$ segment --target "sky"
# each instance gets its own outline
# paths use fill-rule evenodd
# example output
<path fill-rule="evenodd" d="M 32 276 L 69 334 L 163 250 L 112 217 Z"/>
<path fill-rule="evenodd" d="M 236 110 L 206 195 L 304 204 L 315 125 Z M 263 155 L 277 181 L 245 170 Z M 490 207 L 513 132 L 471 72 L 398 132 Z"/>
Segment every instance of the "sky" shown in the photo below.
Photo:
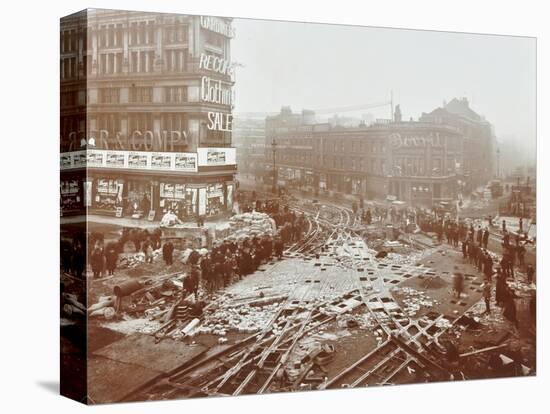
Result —
<path fill-rule="evenodd" d="M 241 64 L 236 69 L 236 112 L 278 112 L 283 105 L 290 105 L 294 111 L 336 108 L 389 101 L 392 90 L 394 104 L 400 104 L 403 119 L 417 118 L 424 112 L 429 112 L 455 97 L 467 97 L 473 109 L 492 123 L 498 140 L 512 140 L 536 147 L 536 42 L 533 38 L 377 28 L 352 26 L 242 19 L 235 19 L 236 36 L 232 42 L 232 60 Z M 339 113 L 349 116 L 370 112 L 377 118 L 389 118 L 391 110 L 386 106 L 352 113 Z"/>

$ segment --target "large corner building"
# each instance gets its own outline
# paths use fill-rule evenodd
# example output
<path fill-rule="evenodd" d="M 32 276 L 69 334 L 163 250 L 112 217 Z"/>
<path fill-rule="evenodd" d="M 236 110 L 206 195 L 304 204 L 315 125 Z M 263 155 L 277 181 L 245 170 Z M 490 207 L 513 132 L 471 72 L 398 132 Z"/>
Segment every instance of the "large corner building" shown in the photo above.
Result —
<path fill-rule="evenodd" d="M 369 125 L 362 122 L 353 127 L 334 126 L 329 123 L 318 123 L 312 110 L 294 114 L 289 107 L 283 107 L 279 114 L 266 118 L 265 156 L 266 166 L 264 181 L 271 185 L 275 179 L 277 186 L 293 187 L 318 193 L 338 194 L 383 199 L 388 197 L 413 204 L 430 206 L 435 203 L 455 201 L 464 194 L 489 181 L 494 175 L 495 139 L 491 124 L 470 109 L 467 99 L 456 99 L 429 113 L 425 113 L 416 121 L 403 121 L 399 111 L 392 120 L 380 120 Z"/>
<path fill-rule="evenodd" d="M 158 218 L 166 211 L 173 210 L 182 219 L 223 214 L 232 208 L 235 185 L 236 155 L 232 143 L 232 112 L 234 101 L 234 82 L 230 45 L 235 33 L 230 19 L 215 17 L 89 9 L 61 20 L 60 48 L 61 106 L 61 196 L 62 214 L 84 207 L 92 214 Z"/>

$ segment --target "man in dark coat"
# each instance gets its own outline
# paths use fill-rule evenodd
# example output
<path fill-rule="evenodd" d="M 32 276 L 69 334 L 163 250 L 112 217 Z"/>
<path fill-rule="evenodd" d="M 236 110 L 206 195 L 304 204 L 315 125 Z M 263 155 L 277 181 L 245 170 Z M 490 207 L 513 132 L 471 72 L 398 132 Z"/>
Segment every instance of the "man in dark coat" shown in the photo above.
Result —
<path fill-rule="evenodd" d="M 213 274 L 212 276 L 213 280 L 213 286 L 214 284 L 216 290 L 224 286 L 224 265 L 222 261 L 218 261 L 214 263 Z"/>
<path fill-rule="evenodd" d="M 106 267 L 108 274 L 109 275 L 113 275 L 116 268 L 117 263 L 118 259 L 118 248 L 116 244 L 114 243 L 109 243 L 107 246 L 105 253 L 105 257 Z"/>
<path fill-rule="evenodd" d="M 199 274 L 198 266 L 192 266 L 191 270 L 184 280 L 184 286 L 185 295 L 193 294 L 195 302 L 198 301 Z"/>
<path fill-rule="evenodd" d="M 163 258 L 167 266 L 168 265 L 169 266 L 173 264 L 173 256 L 174 246 L 172 242 L 168 241 L 163 245 L 162 250 Z"/>
<path fill-rule="evenodd" d="M 193 265 L 197 265 L 199 261 L 200 257 L 200 253 L 198 251 L 194 250 L 189 254 L 187 261 L 188 264 Z"/>
<path fill-rule="evenodd" d="M 83 277 L 85 267 L 86 259 L 86 255 L 83 247 L 80 241 L 76 240 L 73 244 L 73 251 L 72 255 L 71 266 L 73 270 L 76 277 L 79 278 Z"/>
<path fill-rule="evenodd" d="M 462 258 L 465 259 L 468 257 L 468 240 L 463 240 L 462 243 Z"/>
<path fill-rule="evenodd" d="M 207 288 L 211 293 L 215 289 L 214 285 L 213 274 L 212 263 L 210 259 L 209 254 L 201 259 L 200 264 L 201 273 L 202 279 L 205 283 Z"/>
<path fill-rule="evenodd" d="M 485 229 L 483 233 L 482 244 L 484 249 L 487 249 L 489 238 L 489 230 L 487 229 Z"/>
<path fill-rule="evenodd" d="M 90 259 L 91 266 L 94 278 L 100 278 L 102 274 L 104 266 L 104 255 L 103 248 L 97 245 L 92 252 Z"/>
<path fill-rule="evenodd" d="M 280 237 L 277 237 L 274 244 L 275 254 L 280 261 L 282 259 L 284 246 L 282 241 Z"/>
<path fill-rule="evenodd" d="M 509 321 L 514 324 L 514 326 L 519 330 L 519 321 L 517 318 L 517 313 L 515 301 L 516 297 L 517 297 L 513 291 L 511 291 L 509 287 L 506 287 L 507 291 L 505 296 L 504 303 L 503 316 Z"/>
<path fill-rule="evenodd" d="M 464 275 L 460 272 L 455 272 L 454 274 L 453 283 L 453 287 L 456 294 L 457 299 L 460 299 L 464 288 Z"/>
<path fill-rule="evenodd" d="M 506 298 L 507 290 L 506 277 L 504 273 L 500 267 L 497 268 L 497 273 L 496 288 L 495 292 L 496 302 L 498 306 L 502 306 L 504 303 Z"/>
<path fill-rule="evenodd" d="M 493 272 L 493 261 L 489 253 L 487 251 L 485 254 L 484 268 L 484 272 L 485 276 L 488 281 L 491 281 L 492 276 Z"/>

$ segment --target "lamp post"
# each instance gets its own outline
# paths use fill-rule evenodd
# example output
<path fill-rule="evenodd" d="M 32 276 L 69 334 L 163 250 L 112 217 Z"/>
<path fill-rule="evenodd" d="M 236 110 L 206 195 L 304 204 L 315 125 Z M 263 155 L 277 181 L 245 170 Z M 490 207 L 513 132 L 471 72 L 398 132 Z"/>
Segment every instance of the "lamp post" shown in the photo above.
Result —
<path fill-rule="evenodd" d="M 275 195 L 276 192 L 277 186 L 277 179 L 276 158 L 276 147 L 277 145 L 275 141 L 275 138 L 273 136 L 271 144 L 272 154 L 273 174 L 272 191 Z"/>
<path fill-rule="evenodd" d="M 500 149 L 498 146 L 496 151 L 497 159 L 497 178 L 500 178 Z"/>

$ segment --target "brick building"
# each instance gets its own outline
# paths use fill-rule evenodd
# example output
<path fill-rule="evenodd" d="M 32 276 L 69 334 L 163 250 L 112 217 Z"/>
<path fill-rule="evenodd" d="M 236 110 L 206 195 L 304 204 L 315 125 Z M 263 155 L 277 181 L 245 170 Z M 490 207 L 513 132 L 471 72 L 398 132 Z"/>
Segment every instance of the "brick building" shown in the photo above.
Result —
<path fill-rule="evenodd" d="M 400 117 L 396 117 L 396 121 L 379 121 L 370 126 L 345 127 L 333 126 L 327 123 L 316 123 L 314 112 L 295 114 L 286 107 L 278 115 L 266 118 L 266 166 L 265 183 L 272 183 L 275 176 L 278 185 L 299 188 L 315 192 L 339 193 L 374 198 L 385 198 L 390 195 L 397 199 L 419 205 L 431 205 L 438 202 L 455 200 L 463 192 L 488 181 L 492 176 L 492 142 L 494 138 L 490 124 L 474 113 L 459 114 L 453 102 L 448 108 L 438 109 L 429 114 L 423 114 L 419 121 L 401 121 Z M 436 116 L 443 111 L 449 118 Z"/>

